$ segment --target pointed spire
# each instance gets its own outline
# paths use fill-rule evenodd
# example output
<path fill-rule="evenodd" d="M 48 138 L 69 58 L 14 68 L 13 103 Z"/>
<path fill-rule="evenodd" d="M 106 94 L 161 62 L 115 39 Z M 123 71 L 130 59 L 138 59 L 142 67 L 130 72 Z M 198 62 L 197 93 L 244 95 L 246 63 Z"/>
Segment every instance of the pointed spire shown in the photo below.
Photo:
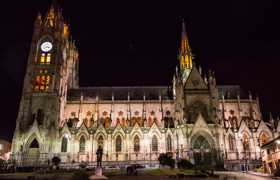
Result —
<path fill-rule="evenodd" d="M 185 26 L 184 19 L 181 21 L 183 21 L 182 24 L 182 34 L 181 49 L 181 53 L 188 53 L 186 54 L 190 53 L 191 55 L 191 50 L 189 45 L 189 41 L 188 40 L 186 31 Z"/>
<path fill-rule="evenodd" d="M 189 73 L 190 73 L 190 69 L 191 70 L 193 66 L 193 61 L 192 63 L 193 57 L 193 53 L 192 55 L 191 49 L 189 45 L 189 41 L 188 40 L 186 31 L 185 26 L 184 20 L 183 18 L 182 29 L 181 46 L 179 53 L 178 58 L 180 62 L 180 68 L 181 70 L 188 69 L 188 70 L 184 72 Z"/>

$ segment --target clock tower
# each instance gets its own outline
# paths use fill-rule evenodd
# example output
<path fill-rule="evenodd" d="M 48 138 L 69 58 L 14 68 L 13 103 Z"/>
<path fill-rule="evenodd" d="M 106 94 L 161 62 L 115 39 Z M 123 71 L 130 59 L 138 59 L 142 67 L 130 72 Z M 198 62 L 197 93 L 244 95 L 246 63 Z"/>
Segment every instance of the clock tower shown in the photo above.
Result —
<path fill-rule="evenodd" d="M 44 152 L 50 152 L 54 145 L 50 140 L 51 138 L 55 139 L 61 123 L 65 118 L 67 88 L 75 89 L 79 87 L 79 79 L 78 72 L 79 56 L 78 51 L 75 45 L 75 41 L 70 36 L 70 25 L 65 21 L 61 10 L 54 0 L 43 19 L 40 11 L 35 20 L 34 29 L 26 73 L 24 80 L 23 90 L 20 105 L 13 142 L 13 152 L 27 153 L 31 143 L 24 139 L 30 132 L 34 133 L 34 138 L 39 142 L 44 142 L 44 145 L 39 144 L 41 154 Z M 23 163 L 29 160 L 23 159 L 18 159 Z M 48 157 L 39 157 L 43 159 Z"/>

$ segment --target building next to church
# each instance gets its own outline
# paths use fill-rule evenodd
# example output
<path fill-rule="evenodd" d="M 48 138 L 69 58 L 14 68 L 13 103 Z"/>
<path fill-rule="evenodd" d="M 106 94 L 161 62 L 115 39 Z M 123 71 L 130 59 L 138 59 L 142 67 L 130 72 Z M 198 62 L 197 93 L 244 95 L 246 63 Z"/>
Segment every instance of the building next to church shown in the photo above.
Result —
<path fill-rule="evenodd" d="M 5 163 L 8 163 L 9 158 L 11 151 L 11 143 L 7 141 L 3 140 L 0 140 L 0 159 L 4 160 Z"/>
<path fill-rule="evenodd" d="M 261 147 L 262 160 L 264 171 L 264 173 L 274 174 L 277 173 L 279 174 L 280 170 L 279 166 L 280 164 L 280 136 L 265 144 Z"/>
<path fill-rule="evenodd" d="M 61 10 L 54 2 L 44 16 L 39 13 L 35 19 L 34 30 L 23 88 L 19 111 L 13 138 L 11 158 L 16 160 L 18 166 L 31 166 L 45 164 L 55 156 L 60 157 L 62 166 L 71 166 L 73 160 L 78 163 L 88 161 L 90 166 L 96 166 L 96 151 L 100 145 L 103 150 L 103 165 L 126 165 L 138 163 L 144 165 L 158 165 L 157 157 L 162 153 L 171 152 L 176 159 L 184 158 L 185 159 L 224 167 L 231 170 L 237 170 L 251 169 L 261 164 L 259 146 L 279 136 L 280 124 L 279 119 L 275 120 L 270 116 L 269 123 L 265 123 L 262 119 L 258 97 L 253 98 L 251 94 L 243 92 L 239 86 L 229 86 L 219 85 L 213 71 L 203 75 L 200 66 L 195 66 L 194 59 L 183 23 L 179 56 L 180 68 L 175 67 L 177 57 L 174 57 L 175 74 L 170 76 L 173 83 L 166 86 L 112 87 L 79 87 L 79 55 L 75 42 L 70 35 L 68 27 Z"/>

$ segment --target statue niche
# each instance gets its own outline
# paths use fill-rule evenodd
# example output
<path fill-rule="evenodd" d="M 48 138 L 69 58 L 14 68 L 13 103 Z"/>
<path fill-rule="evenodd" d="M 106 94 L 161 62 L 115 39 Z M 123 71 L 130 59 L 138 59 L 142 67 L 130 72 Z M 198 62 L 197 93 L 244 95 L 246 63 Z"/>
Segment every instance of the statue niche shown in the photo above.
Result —
<path fill-rule="evenodd" d="M 210 119 L 208 114 L 206 105 L 204 104 L 200 101 L 196 101 L 194 102 L 188 107 L 187 111 L 189 114 L 188 119 L 188 123 L 194 123 L 197 119 L 197 118 L 200 113 L 206 122 L 210 122 Z"/>

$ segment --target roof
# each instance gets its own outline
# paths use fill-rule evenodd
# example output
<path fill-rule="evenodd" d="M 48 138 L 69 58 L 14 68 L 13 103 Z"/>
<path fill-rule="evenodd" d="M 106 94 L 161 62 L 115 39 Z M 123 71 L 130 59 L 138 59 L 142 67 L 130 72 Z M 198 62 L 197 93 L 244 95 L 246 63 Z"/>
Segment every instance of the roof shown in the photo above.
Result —
<path fill-rule="evenodd" d="M 111 101 L 112 99 L 112 93 L 114 93 L 114 100 L 127 100 L 128 98 L 128 92 L 130 95 L 130 100 L 143 100 L 143 95 L 145 92 L 145 99 L 148 100 L 159 100 L 159 94 L 161 94 L 161 99 L 164 100 L 173 100 L 172 89 L 172 87 L 164 86 L 145 86 L 139 87 L 133 86 L 135 87 L 81 87 L 78 89 L 68 89 L 67 92 L 67 100 L 70 101 L 80 101 L 81 93 L 83 93 L 83 101 L 91 101 L 96 100 L 96 96 L 98 92 L 98 100 L 101 101 Z"/>
<path fill-rule="evenodd" d="M 274 143 L 275 141 L 280 140 L 280 136 L 278 136 L 278 137 L 274 139 L 271 141 L 270 141 L 267 143 L 261 146 L 261 148 L 263 148 Z"/>
<path fill-rule="evenodd" d="M 222 100 L 222 96 L 224 95 L 224 98 L 227 99 L 237 99 L 237 92 L 239 93 L 240 97 L 240 99 L 249 99 L 247 95 L 244 92 L 238 85 L 233 85 L 235 86 L 218 86 L 218 96 L 219 100 Z"/>

